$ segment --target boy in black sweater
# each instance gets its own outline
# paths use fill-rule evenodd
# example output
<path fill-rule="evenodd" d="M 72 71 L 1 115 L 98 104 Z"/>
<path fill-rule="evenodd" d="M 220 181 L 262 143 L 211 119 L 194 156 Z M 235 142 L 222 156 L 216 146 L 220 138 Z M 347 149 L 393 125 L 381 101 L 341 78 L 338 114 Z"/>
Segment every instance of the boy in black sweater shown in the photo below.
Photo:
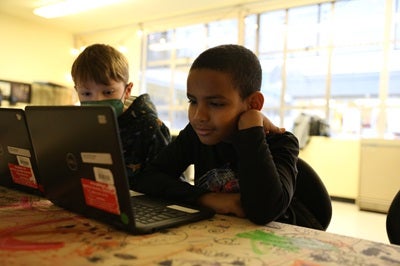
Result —
<path fill-rule="evenodd" d="M 159 154 L 134 180 L 134 189 L 147 194 L 207 206 L 222 214 L 231 214 L 241 217 L 245 217 L 257 224 L 263 224 L 276 220 L 288 223 L 295 223 L 295 211 L 291 205 L 295 189 L 297 172 L 296 166 L 299 150 L 298 140 L 293 134 L 275 126 L 260 111 L 265 101 L 261 92 L 262 69 L 259 61 L 253 52 L 240 45 L 221 45 L 204 51 L 192 64 L 187 81 L 187 96 L 190 102 L 188 113 L 190 123 L 180 132 L 176 139 Z M 194 164 L 195 171 L 194 186 L 179 179 L 182 173 L 190 164 Z"/>

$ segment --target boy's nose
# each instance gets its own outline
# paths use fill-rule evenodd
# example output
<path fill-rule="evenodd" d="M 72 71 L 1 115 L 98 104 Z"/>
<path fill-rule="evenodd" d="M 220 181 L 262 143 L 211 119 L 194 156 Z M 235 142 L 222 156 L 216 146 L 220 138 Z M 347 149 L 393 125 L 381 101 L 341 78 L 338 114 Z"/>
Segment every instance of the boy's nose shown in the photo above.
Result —
<path fill-rule="evenodd" d="M 208 118 L 208 114 L 207 109 L 199 105 L 196 109 L 194 116 L 195 119 L 199 121 L 206 121 Z"/>
<path fill-rule="evenodd" d="M 95 94 L 92 96 L 92 100 L 95 101 L 100 101 L 105 99 L 105 97 L 101 94 Z"/>

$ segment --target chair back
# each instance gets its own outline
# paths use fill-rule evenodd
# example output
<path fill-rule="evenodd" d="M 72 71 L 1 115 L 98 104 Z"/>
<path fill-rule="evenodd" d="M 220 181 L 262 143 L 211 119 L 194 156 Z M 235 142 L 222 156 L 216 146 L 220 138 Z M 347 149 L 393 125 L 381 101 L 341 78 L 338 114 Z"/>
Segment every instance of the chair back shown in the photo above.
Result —
<path fill-rule="evenodd" d="M 388 210 L 388 211 L 386 219 L 386 230 L 389 241 L 392 244 L 400 245 L 400 191 L 398 191 L 396 195 L 394 197 Z"/>
<path fill-rule="evenodd" d="M 332 214 L 332 208 L 331 199 L 325 186 L 320 177 L 317 173 L 307 162 L 300 158 L 298 158 L 297 166 L 298 170 L 297 180 L 296 185 L 296 190 L 294 195 L 314 216 L 322 227 L 323 231 L 327 229 L 331 220 Z"/>

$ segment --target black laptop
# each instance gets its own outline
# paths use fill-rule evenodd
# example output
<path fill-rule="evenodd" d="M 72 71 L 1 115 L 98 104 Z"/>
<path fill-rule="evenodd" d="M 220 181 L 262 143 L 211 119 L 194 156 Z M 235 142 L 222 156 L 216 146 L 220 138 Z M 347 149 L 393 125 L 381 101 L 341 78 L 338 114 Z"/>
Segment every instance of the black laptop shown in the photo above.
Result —
<path fill-rule="evenodd" d="M 37 171 L 37 167 L 33 150 L 25 118 L 24 110 L 13 108 L 0 108 L 0 185 L 5 187 L 22 191 L 34 194 L 42 195 L 42 189 Z"/>
<path fill-rule="evenodd" d="M 25 110 L 32 141 L 38 162 L 38 168 L 46 197 L 55 204 L 66 209 L 103 222 L 134 234 L 152 233 L 161 229 L 209 218 L 215 214 L 212 210 L 195 206 L 190 206 L 148 197 L 142 194 L 133 193 L 129 188 L 117 123 L 116 115 L 111 107 L 107 106 L 27 106 Z M 147 220 L 148 215 L 151 219 Z"/>

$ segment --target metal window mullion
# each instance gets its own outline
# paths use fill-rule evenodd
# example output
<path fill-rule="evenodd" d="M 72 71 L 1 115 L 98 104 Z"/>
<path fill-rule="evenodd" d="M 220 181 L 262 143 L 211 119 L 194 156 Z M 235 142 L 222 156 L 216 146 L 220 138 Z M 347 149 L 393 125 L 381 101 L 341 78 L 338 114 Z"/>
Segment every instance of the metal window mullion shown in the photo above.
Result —
<path fill-rule="evenodd" d="M 333 1 L 331 4 L 331 18 L 332 18 L 329 22 L 330 24 L 329 29 L 330 29 L 329 33 L 328 54 L 327 67 L 327 71 L 325 91 L 325 103 L 326 101 L 325 109 L 325 113 L 326 121 L 330 122 L 330 104 L 332 85 L 332 68 L 333 48 L 334 44 L 333 39 L 334 31 L 332 30 L 333 28 L 335 8 L 335 4 Z"/>
<path fill-rule="evenodd" d="M 173 46 L 173 48 L 171 51 L 170 60 L 170 71 L 171 69 L 170 84 L 168 94 L 169 95 L 168 108 L 168 117 L 171 125 L 175 124 L 174 123 L 174 115 L 173 117 L 174 110 L 173 106 L 175 105 L 175 89 L 174 91 L 175 85 L 175 80 L 176 62 L 177 58 L 176 54 L 177 54 L 176 50 L 176 46 Z M 173 31 L 173 43 L 176 43 L 176 38 L 177 40 L 176 33 L 176 27 Z"/>
<path fill-rule="evenodd" d="M 255 43 L 255 49 L 254 53 L 255 52 L 257 56 L 259 56 L 260 50 L 260 24 L 261 18 L 260 20 L 261 15 L 259 14 L 257 14 L 256 19 L 256 24 L 257 26 L 255 38 L 256 38 Z"/>
<path fill-rule="evenodd" d="M 148 59 L 147 61 L 148 38 L 149 33 L 145 34 L 143 33 L 141 37 L 142 38 L 141 43 L 141 52 L 142 50 L 141 61 L 139 79 L 140 84 L 139 93 L 141 94 L 147 92 L 147 88 L 146 83 L 147 85 L 146 77 L 148 64 L 147 66 Z"/>
<path fill-rule="evenodd" d="M 281 106 L 280 111 L 280 126 L 283 127 L 284 125 L 284 120 L 286 108 L 285 100 L 287 81 L 287 73 L 286 68 L 287 52 L 288 32 L 288 27 L 289 27 L 288 23 L 288 19 L 289 11 L 287 8 L 285 11 L 285 25 L 286 25 L 284 33 L 284 37 L 283 58 L 281 75 L 282 85 L 281 89 L 280 106 Z"/>
<path fill-rule="evenodd" d="M 246 15 L 243 9 L 239 9 L 237 18 L 238 20 L 238 44 L 240 45 L 244 45 L 245 41 L 245 19 Z"/>
<path fill-rule="evenodd" d="M 379 83 L 379 112 L 377 124 L 377 132 L 379 138 L 383 138 L 386 130 L 387 119 L 386 114 L 386 104 L 388 96 L 389 78 L 389 57 L 391 52 L 390 49 L 390 39 L 392 27 L 392 19 L 393 9 L 392 0 L 386 0 L 385 3 L 384 27 L 383 42 L 383 47 L 382 66 L 380 74 Z"/>

